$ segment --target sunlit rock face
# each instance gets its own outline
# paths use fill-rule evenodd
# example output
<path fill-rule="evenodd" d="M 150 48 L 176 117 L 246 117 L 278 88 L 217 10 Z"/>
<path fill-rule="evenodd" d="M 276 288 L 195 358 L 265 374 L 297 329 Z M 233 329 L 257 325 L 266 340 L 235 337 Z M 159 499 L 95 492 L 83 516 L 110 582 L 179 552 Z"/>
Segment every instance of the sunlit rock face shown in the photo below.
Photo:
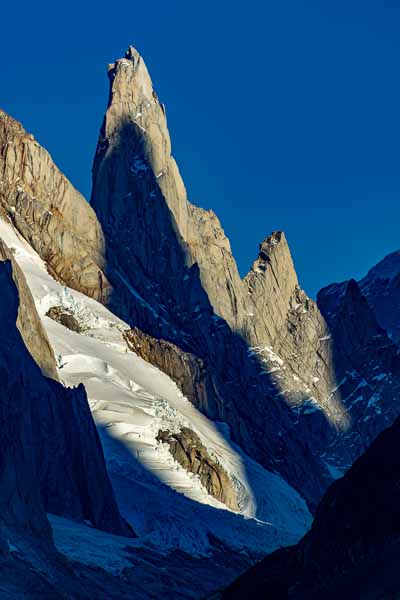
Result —
<path fill-rule="evenodd" d="M 105 300 L 109 293 L 109 286 L 104 273 L 105 264 L 103 256 L 104 248 L 104 240 L 100 225 L 91 207 L 55 165 L 47 151 L 29 134 L 24 130 L 21 124 L 0 110 L 0 213 L 12 220 L 16 228 L 46 262 L 52 275 L 69 286 L 99 300 Z"/>
<path fill-rule="evenodd" d="M 168 431 L 159 431 L 157 439 L 168 446 L 170 452 L 176 461 L 188 471 L 198 476 L 202 484 L 211 496 L 215 498 L 233 510 L 237 511 L 239 507 L 237 499 L 237 491 L 228 475 L 222 466 L 209 453 L 197 434 L 187 427 L 183 427 L 180 431 L 175 433 Z"/>

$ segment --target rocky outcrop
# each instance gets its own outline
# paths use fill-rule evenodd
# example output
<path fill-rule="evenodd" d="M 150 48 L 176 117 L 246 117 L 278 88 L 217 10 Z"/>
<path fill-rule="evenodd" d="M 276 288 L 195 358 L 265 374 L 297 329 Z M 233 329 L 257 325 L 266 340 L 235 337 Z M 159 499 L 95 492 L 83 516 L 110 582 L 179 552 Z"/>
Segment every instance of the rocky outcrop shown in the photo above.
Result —
<path fill-rule="evenodd" d="M 168 445 L 170 453 L 181 466 L 188 471 L 197 475 L 202 484 L 209 494 L 233 510 L 239 510 L 236 492 L 232 482 L 224 469 L 216 460 L 212 458 L 197 434 L 187 427 L 183 427 L 179 432 L 173 433 L 169 431 L 159 431 L 157 440 L 162 442 Z"/>
<path fill-rule="evenodd" d="M 97 219 L 91 207 L 60 171 L 44 148 L 39 145 L 32 135 L 27 133 L 20 124 L 5 113 L 0 110 L 0 208 L 2 215 L 7 214 L 19 232 L 31 245 L 46 263 L 51 274 L 69 286 L 101 301 L 105 301 L 111 291 L 104 272 L 105 266 L 104 256 L 104 238 Z"/>
<path fill-rule="evenodd" d="M 192 354 L 184 351 L 174 344 L 165 340 L 154 338 L 135 327 L 123 333 L 129 349 L 148 362 L 159 368 L 174 381 L 185 396 L 196 406 L 205 411 L 211 411 L 218 403 L 217 391 L 212 379 L 211 370 L 207 368 L 203 360 Z"/>
<path fill-rule="evenodd" d="M 398 571 L 398 556 L 400 545 L 400 514 L 398 507 L 400 500 L 398 477 L 400 466 L 400 419 L 379 435 L 368 450 L 358 459 L 345 476 L 331 486 L 318 507 L 311 530 L 296 546 L 278 551 L 269 556 L 242 576 L 227 590 L 217 597 L 228 600 L 239 598 L 311 600 L 322 598 L 367 598 L 373 600 L 398 597 L 400 590 Z"/>
<path fill-rule="evenodd" d="M 77 333 L 81 333 L 85 330 L 83 326 L 79 323 L 70 310 L 60 306 L 53 306 L 47 311 L 46 316 L 66 327 L 72 331 Z"/>
<path fill-rule="evenodd" d="M 97 431 L 92 418 L 83 386 L 73 389 L 65 388 L 55 381 L 45 378 L 27 350 L 22 337 L 16 326 L 18 315 L 35 308 L 23 299 L 20 312 L 19 290 L 24 290 L 20 271 L 14 277 L 19 282 L 20 288 L 13 283 L 13 262 L 7 260 L 0 263 L 0 393 L 1 401 L 0 435 L 2 440 L 0 456 L 0 492 L 1 518 L 5 525 L 30 528 L 34 533 L 49 532 L 45 512 L 81 519 L 89 520 L 95 527 L 117 534 L 133 535 L 129 526 L 120 516 L 106 470 L 103 453 Z M 37 332 L 40 337 L 39 316 L 34 312 L 28 319 L 26 315 L 18 320 L 23 329 L 35 323 L 38 327 Z"/>

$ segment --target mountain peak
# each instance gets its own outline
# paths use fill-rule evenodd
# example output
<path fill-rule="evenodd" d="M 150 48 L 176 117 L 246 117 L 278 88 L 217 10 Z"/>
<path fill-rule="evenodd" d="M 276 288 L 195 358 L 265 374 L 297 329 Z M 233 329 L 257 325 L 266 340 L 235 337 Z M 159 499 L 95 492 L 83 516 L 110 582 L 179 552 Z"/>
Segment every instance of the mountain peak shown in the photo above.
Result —
<path fill-rule="evenodd" d="M 277 245 L 283 242 L 287 245 L 286 239 L 283 231 L 273 231 L 270 236 L 269 236 L 260 244 L 259 253 L 259 258 L 267 261 L 270 254 Z"/>
<path fill-rule="evenodd" d="M 369 270 L 365 277 L 359 281 L 360 288 L 374 312 L 379 323 L 388 333 L 393 340 L 400 341 L 400 328 L 398 316 L 400 304 L 400 251 L 395 251 L 386 256 L 382 260 Z"/>
<path fill-rule="evenodd" d="M 156 94 L 154 93 L 151 79 L 144 61 L 140 54 L 133 46 L 129 46 L 125 53 L 125 56 L 108 65 L 108 73 L 110 81 L 110 86 L 109 107 L 114 104 L 126 103 L 128 106 L 125 112 L 135 119 L 135 116 L 142 112 L 138 108 L 141 102 L 145 101 L 145 104 L 158 102 Z"/>
<path fill-rule="evenodd" d="M 399 275 L 400 271 L 400 249 L 391 253 L 386 256 L 379 262 L 369 270 L 367 274 L 360 282 L 362 286 L 368 283 L 373 279 L 382 279 L 391 280 Z"/>
<path fill-rule="evenodd" d="M 139 53 L 134 46 L 130 45 L 129 44 L 128 48 L 125 53 L 125 57 L 134 61 L 138 60 L 140 59 L 140 55 Z"/>

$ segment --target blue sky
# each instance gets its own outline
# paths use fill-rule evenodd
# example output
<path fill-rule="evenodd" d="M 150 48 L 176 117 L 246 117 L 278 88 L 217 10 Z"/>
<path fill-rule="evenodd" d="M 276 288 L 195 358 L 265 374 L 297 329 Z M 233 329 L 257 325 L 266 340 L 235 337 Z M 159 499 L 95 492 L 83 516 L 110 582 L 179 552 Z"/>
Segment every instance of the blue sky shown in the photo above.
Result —
<path fill-rule="evenodd" d="M 193 202 L 216 211 L 231 242 L 241 273 L 245 273 L 257 253 L 258 245 L 273 229 L 283 229 L 288 237 L 302 286 L 313 296 L 319 288 L 334 281 L 360 276 L 388 252 L 400 248 L 400 69 L 399 2 L 283 0 L 276 2 L 181 1 L 121 2 L 33 2 L 20 1 L 17 7 L 1 1 L 1 53 L 0 106 L 22 122 L 51 153 L 61 169 L 88 198 L 90 191 L 90 169 L 108 93 L 106 65 L 122 55 L 129 44 L 135 45 L 147 61 L 159 97 L 166 105 L 174 152 Z"/>

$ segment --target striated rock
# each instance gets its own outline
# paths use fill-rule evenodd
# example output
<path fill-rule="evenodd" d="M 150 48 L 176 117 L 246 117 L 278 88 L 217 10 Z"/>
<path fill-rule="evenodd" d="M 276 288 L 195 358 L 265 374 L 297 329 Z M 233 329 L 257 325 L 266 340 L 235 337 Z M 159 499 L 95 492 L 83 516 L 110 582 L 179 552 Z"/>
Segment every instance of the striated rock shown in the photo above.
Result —
<path fill-rule="evenodd" d="M 284 394 L 285 399 L 293 409 L 308 413 L 313 408 L 321 411 L 332 428 L 343 429 L 347 424 L 347 418 L 339 396 L 332 392 L 336 386 L 337 379 L 331 355 L 331 338 L 329 329 L 316 304 L 300 289 L 292 258 L 284 233 L 277 230 L 261 244 L 258 257 L 244 280 L 247 290 L 248 315 L 246 336 L 255 353 L 271 375 L 278 393 Z"/>
<path fill-rule="evenodd" d="M 379 435 L 368 450 L 358 459 L 345 476 L 330 487 L 318 507 L 310 532 L 295 546 L 275 552 L 263 560 L 243 575 L 223 593 L 215 597 L 230 600 L 241 598 L 310 600 L 324 598 L 366 598 L 370 599 L 397 598 L 400 592 L 398 572 L 398 556 L 400 545 L 400 513 L 398 509 L 400 498 L 398 475 L 400 467 L 399 451 L 400 435 L 400 419 Z"/>
<path fill-rule="evenodd" d="M 231 480 L 221 465 L 209 455 L 207 449 L 202 443 L 198 435 L 187 427 L 183 427 L 178 433 L 173 433 L 169 431 L 159 431 L 157 439 L 169 446 L 169 451 L 177 462 L 188 471 L 198 475 L 202 484 L 206 489 L 210 495 L 226 505 L 233 510 L 239 510 L 236 492 Z"/>
<path fill-rule="evenodd" d="M 197 407 L 205 411 L 212 411 L 219 403 L 217 391 L 212 378 L 211 370 L 207 368 L 203 360 L 192 354 L 184 351 L 174 344 L 165 340 L 154 338 L 135 327 L 123 334 L 129 348 L 143 359 L 157 367 L 167 374 L 177 385 L 184 395 Z"/>
<path fill-rule="evenodd" d="M 99 437 L 92 418 L 83 386 L 73 389 L 64 388 L 57 382 L 43 376 L 25 346 L 22 336 L 15 325 L 19 309 L 19 292 L 12 278 L 18 280 L 24 293 L 20 272 L 13 276 L 13 263 L 7 260 L 0 263 L 0 395 L 2 399 L 0 421 L 0 436 L 2 440 L 0 456 L 0 492 L 1 518 L 6 525 L 27 528 L 37 535 L 49 535 L 45 512 L 81 519 L 89 520 L 95 527 L 117 534 L 132 535 L 131 527 L 120 516 L 106 469 Z M 23 328 L 40 322 L 37 313 L 20 319 Z M 20 315 L 29 310 L 35 310 L 33 304 L 29 307 L 25 296 Z"/>
<path fill-rule="evenodd" d="M 105 267 L 104 254 L 104 238 L 97 219 L 91 207 L 58 169 L 45 149 L 39 145 L 32 135 L 27 133 L 20 124 L 5 113 L 0 110 L 0 207 L 2 214 L 7 214 L 19 232 L 31 245 L 46 263 L 51 274 L 69 286 L 101 301 L 105 301 L 111 292 L 104 271 Z"/>

